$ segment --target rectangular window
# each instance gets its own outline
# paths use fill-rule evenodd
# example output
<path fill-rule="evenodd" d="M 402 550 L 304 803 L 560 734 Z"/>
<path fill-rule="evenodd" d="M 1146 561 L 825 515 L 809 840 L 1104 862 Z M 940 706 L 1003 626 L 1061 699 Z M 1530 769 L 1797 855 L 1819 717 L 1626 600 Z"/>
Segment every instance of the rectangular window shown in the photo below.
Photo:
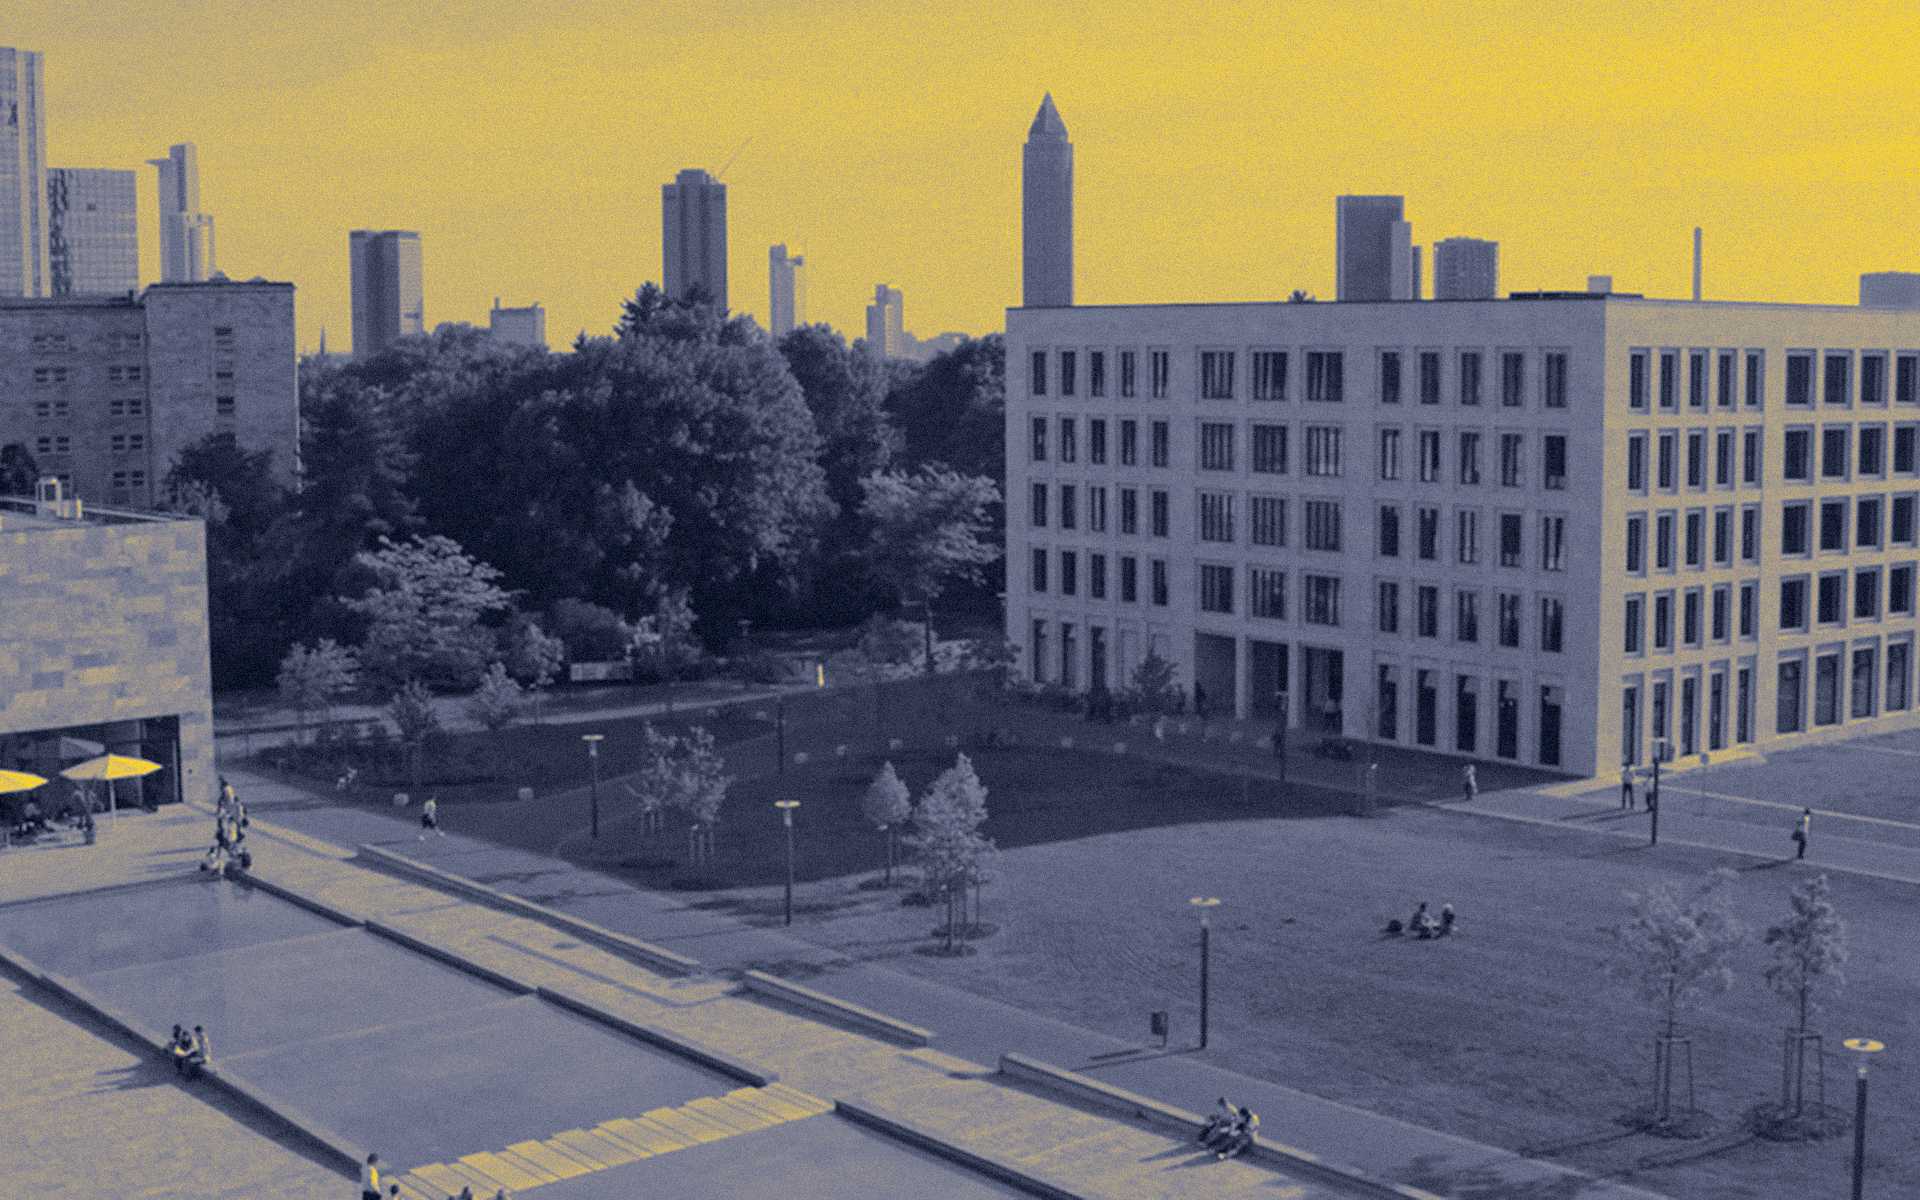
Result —
<path fill-rule="evenodd" d="M 1471 754 L 1477 750 L 1477 681 L 1467 676 L 1456 676 L 1456 692 L 1455 709 L 1456 725 L 1455 748 L 1457 752 Z"/>
<path fill-rule="evenodd" d="M 1324 426 L 1310 425 L 1305 427 L 1305 472 L 1308 476 L 1325 477 L 1339 477 L 1342 473 L 1342 429 L 1337 426 Z"/>
<path fill-rule="evenodd" d="M 1309 624 L 1336 627 L 1340 624 L 1340 580 L 1336 577 L 1308 574 L 1304 576 L 1304 608 L 1303 619 Z"/>
<path fill-rule="evenodd" d="M 1912 405 L 1920 402 L 1920 354 L 1904 353 L 1897 356 L 1895 367 L 1894 399 L 1897 404 Z"/>
<path fill-rule="evenodd" d="M 1395 558 L 1400 557 L 1400 509 L 1394 504 L 1381 504 L 1377 511 L 1376 552 L 1380 557 Z"/>
<path fill-rule="evenodd" d="M 1500 438 L 1500 480 L 1503 487 L 1524 487 L 1524 468 L 1523 457 L 1524 435 L 1515 433 L 1501 433 Z"/>
<path fill-rule="evenodd" d="M 1880 592 L 1881 572 L 1879 567 L 1857 569 L 1854 575 L 1853 588 L 1853 617 L 1857 620 L 1877 620 L 1880 615 Z"/>
<path fill-rule="evenodd" d="M 1032 352 L 1030 359 L 1030 381 L 1029 392 L 1031 396 L 1043 396 L 1047 394 L 1047 353 L 1041 349 Z"/>
<path fill-rule="evenodd" d="M 1095 418 L 1088 421 L 1089 462 L 1096 465 L 1104 465 L 1108 462 L 1107 447 L 1107 423 L 1105 419 Z"/>
<path fill-rule="evenodd" d="M 1045 593 L 1048 589 L 1048 554 L 1045 548 L 1035 547 L 1030 550 L 1030 588 L 1035 593 Z"/>
<path fill-rule="evenodd" d="M 1845 552 L 1847 547 L 1849 503 L 1845 498 L 1822 500 L 1819 510 L 1819 549 L 1823 552 Z"/>
<path fill-rule="evenodd" d="M 1249 570 L 1250 596 L 1249 611 L 1254 618 L 1284 620 L 1287 616 L 1285 571 L 1252 566 Z"/>
<path fill-rule="evenodd" d="M 1660 513 L 1655 516 L 1655 565 L 1657 570 L 1668 571 L 1673 569 L 1675 562 L 1675 519 L 1672 513 Z"/>
<path fill-rule="evenodd" d="M 1676 351 L 1662 351 L 1660 355 L 1659 408 L 1664 411 L 1675 411 L 1678 406 L 1678 356 Z"/>
<path fill-rule="evenodd" d="M 1704 351 L 1694 350 L 1689 355 L 1688 394 L 1688 407 L 1694 409 L 1705 409 L 1707 402 L 1707 356 Z"/>
<path fill-rule="evenodd" d="M 1043 528 L 1047 525 L 1048 505 L 1048 485 L 1043 482 L 1035 482 L 1030 485 L 1030 525 L 1035 528 Z"/>
<path fill-rule="evenodd" d="M 1150 561 L 1150 579 L 1151 599 L 1154 606 L 1165 607 L 1169 605 L 1168 565 L 1166 560 L 1156 559 Z"/>
<path fill-rule="evenodd" d="M 1911 643 L 1905 641 L 1889 642 L 1886 653 L 1885 709 L 1890 712 L 1907 710 L 1911 702 Z"/>
<path fill-rule="evenodd" d="M 1623 652 L 1630 655 L 1642 653 L 1644 648 L 1644 597 L 1637 595 L 1625 597 L 1624 608 L 1624 625 Z"/>
<path fill-rule="evenodd" d="M 1421 561 L 1438 561 L 1438 542 L 1439 508 L 1430 506 L 1418 506 L 1416 510 L 1416 554 Z"/>
<path fill-rule="evenodd" d="M 1719 430 L 1715 437 L 1715 485 L 1721 487 L 1732 487 L 1734 479 L 1734 435 L 1732 430 Z"/>
<path fill-rule="evenodd" d="M 1393 581 L 1381 581 L 1377 583 L 1376 606 L 1377 630 L 1383 634 L 1398 634 L 1400 623 L 1399 617 L 1400 605 L 1400 585 Z"/>
<path fill-rule="evenodd" d="M 1088 486 L 1087 492 L 1088 527 L 1091 532 L 1106 533 L 1108 526 L 1108 492 L 1106 486 Z"/>
<path fill-rule="evenodd" d="M 1339 552 L 1341 544 L 1341 515 L 1339 503 L 1335 501 L 1310 499 L 1303 501 L 1305 529 L 1305 547 L 1310 550 Z"/>
<path fill-rule="evenodd" d="M 1564 434 L 1548 434 L 1543 436 L 1543 487 L 1549 491 L 1566 489 L 1567 463 L 1567 440 Z"/>
<path fill-rule="evenodd" d="M 1860 404 L 1865 405 L 1884 405 L 1887 400 L 1886 388 L 1887 380 L 1887 358 L 1884 354 L 1862 353 L 1860 360 Z"/>
<path fill-rule="evenodd" d="M 1687 567 L 1697 568 L 1704 564 L 1704 513 L 1699 510 L 1693 510 L 1685 514 L 1684 525 L 1684 562 Z"/>
<path fill-rule="evenodd" d="M 1149 354 L 1150 376 L 1150 393 L 1152 399 L 1163 399 L 1167 397 L 1170 385 L 1170 352 L 1165 350 L 1151 350 Z"/>
<path fill-rule="evenodd" d="M 1735 380 L 1736 356 L 1734 352 L 1729 350 L 1721 350 L 1717 356 L 1718 370 L 1717 406 L 1722 409 L 1731 409 L 1735 407 Z"/>
<path fill-rule="evenodd" d="M 1541 571 L 1558 572 L 1565 570 L 1565 516 L 1547 515 L 1541 518 Z"/>
<path fill-rule="evenodd" d="M 1695 647 L 1701 644 L 1702 592 L 1696 588 L 1685 592 L 1682 598 L 1682 641 L 1684 646 Z"/>
<path fill-rule="evenodd" d="M 1068 416 L 1059 419 L 1059 461 L 1063 463 L 1074 463 L 1077 459 L 1076 421 Z"/>
<path fill-rule="evenodd" d="M 1564 409 L 1567 405 L 1568 373 L 1568 354 L 1563 351 L 1549 351 L 1543 357 L 1543 406 L 1548 409 Z"/>
<path fill-rule="evenodd" d="M 1516 568 L 1521 566 L 1523 554 L 1522 541 L 1522 516 L 1517 513 L 1502 513 L 1500 517 L 1500 540 L 1499 557 L 1501 567 Z"/>
<path fill-rule="evenodd" d="M 1805 428 L 1795 428 L 1784 431 L 1783 479 L 1788 482 L 1811 483 L 1813 478 L 1812 447 L 1812 430 Z"/>
<path fill-rule="evenodd" d="M 1745 406 L 1754 409 L 1762 408 L 1764 377 L 1764 351 L 1751 350 L 1746 353 L 1746 369 L 1744 395 Z"/>
<path fill-rule="evenodd" d="M 1564 633 L 1564 603 L 1559 597 L 1542 597 L 1539 602 L 1540 618 L 1539 632 L 1540 638 L 1540 651 L 1548 653 L 1563 653 Z"/>
<path fill-rule="evenodd" d="M 1464 565 L 1472 565 L 1478 563 L 1478 515 L 1476 511 L 1463 509 L 1456 512 L 1456 548 L 1458 561 Z"/>
<path fill-rule="evenodd" d="M 1477 351 L 1462 351 L 1459 356 L 1459 403 L 1463 406 L 1478 406 L 1481 400 L 1481 375 L 1482 355 Z"/>
<path fill-rule="evenodd" d="M 1252 461 L 1251 468 L 1255 473 L 1282 474 L 1288 473 L 1288 426 L 1280 424 L 1254 423 L 1251 428 L 1252 436 Z"/>
<path fill-rule="evenodd" d="M 1343 354 L 1337 351 L 1307 351 L 1306 356 L 1306 401 L 1336 403 L 1343 401 Z"/>
<path fill-rule="evenodd" d="M 1077 357 L 1075 351 L 1066 350 L 1059 353 L 1060 393 L 1065 398 L 1076 394 Z"/>
<path fill-rule="evenodd" d="M 1878 549 L 1882 546 L 1883 504 L 1881 496 L 1859 497 L 1857 501 L 1854 540 L 1855 547 L 1862 550 Z"/>
<path fill-rule="evenodd" d="M 1089 597 L 1096 599 L 1105 599 L 1107 594 L 1106 579 L 1106 555 L 1099 553 L 1089 553 L 1088 558 Z"/>
<path fill-rule="evenodd" d="M 1656 467 L 1656 485 L 1662 490 L 1673 490 L 1677 484 L 1676 435 L 1671 430 L 1658 433 Z"/>
<path fill-rule="evenodd" d="M 1728 508 L 1720 508 L 1713 513 L 1712 523 L 1713 561 L 1717 566 L 1731 566 L 1733 559 L 1732 530 L 1732 510 Z"/>
<path fill-rule="evenodd" d="M 1807 628 L 1808 620 L 1807 599 L 1808 581 L 1806 577 L 1781 579 L 1779 597 L 1779 626 L 1782 631 L 1802 631 Z"/>
<path fill-rule="evenodd" d="M 1064 530 L 1076 529 L 1077 522 L 1077 490 L 1075 485 L 1062 483 L 1058 488 L 1059 506 L 1059 527 Z"/>
<path fill-rule="evenodd" d="M 1798 658 L 1779 662 L 1777 670 L 1777 688 L 1776 732 L 1781 733 L 1799 732 L 1803 725 L 1802 707 L 1804 702 L 1804 662 Z"/>
<path fill-rule="evenodd" d="M 1501 352 L 1501 401 L 1503 407 L 1522 407 L 1525 401 L 1525 385 L 1526 363 L 1524 352 Z"/>
<path fill-rule="evenodd" d="M 1647 434 L 1635 432 L 1629 435 L 1627 443 L 1626 482 L 1628 489 L 1635 492 L 1645 492 L 1647 484 L 1646 459 L 1647 455 Z"/>
<path fill-rule="evenodd" d="M 1717 642 L 1723 642 L 1729 639 L 1731 616 L 1731 588 L 1723 584 L 1713 587 L 1711 595 L 1711 638 Z"/>
<path fill-rule="evenodd" d="M 1848 478 L 1851 441 L 1848 426 L 1826 426 L 1821 431 L 1821 474 L 1823 479 L 1836 479 L 1843 480 Z"/>
<path fill-rule="evenodd" d="M 1234 439 L 1235 427 L 1232 423 L 1214 422 L 1204 422 L 1200 427 L 1201 439 L 1200 469 L 1212 471 L 1232 471 L 1234 467 Z"/>
<path fill-rule="evenodd" d="M 1439 482 L 1441 471 L 1441 433 L 1436 430 L 1421 430 L 1417 432 L 1418 468 L 1418 477 L 1421 482 Z"/>
<path fill-rule="evenodd" d="M 1649 401 L 1649 360 L 1647 351 L 1633 351 L 1630 356 L 1629 367 L 1629 408 L 1640 412 L 1647 409 Z"/>
<path fill-rule="evenodd" d="M 1165 538 L 1169 536 L 1170 519 L 1169 512 L 1169 493 L 1163 490 L 1156 489 L 1151 492 L 1150 505 L 1151 536 Z"/>
<path fill-rule="evenodd" d="M 1916 444 L 1920 439 L 1920 427 L 1910 423 L 1903 423 L 1895 426 L 1893 443 L 1892 464 L 1893 474 L 1910 476 L 1916 474 Z"/>
<path fill-rule="evenodd" d="M 1521 623 L 1520 614 L 1521 596 L 1515 593 L 1497 592 L 1496 597 L 1496 643 L 1503 648 L 1519 648 L 1521 639 Z"/>
<path fill-rule="evenodd" d="M 1859 429 L 1857 467 L 1859 475 L 1876 477 L 1885 475 L 1886 427 L 1881 425 L 1861 425 Z"/>
<path fill-rule="evenodd" d="M 1893 497 L 1890 505 L 1891 519 L 1889 543 L 1899 546 L 1910 546 L 1916 543 L 1916 496 L 1910 493 Z"/>
<path fill-rule="evenodd" d="M 1740 556 L 1742 562 L 1756 562 L 1759 556 L 1759 524 L 1760 510 L 1758 505 L 1743 505 L 1740 512 L 1741 528 L 1741 545 Z"/>
<path fill-rule="evenodd" d="M 1137 559 L 1131 556 L 1122 556 L 1119 560 L 1120 582 L 1120 600 L 1125 603 L 1138 603 Z"/>
<path fill-rule="evenodd" d="M 1234 517 L 1234 497 L 1232 493 L 1203 491 L 1198 495 L 1200 515 L 1200 541 L 1231 544 L 1235 540 Z"/>
<path fill-rule="evenodd" d="M 1400 479 L 1400 459 L 1401 431 L 1397 428 L 1384 428 L 1379 431 L 1378 473 L 1381 480 L 1391 481 Z"/>
<path fill-rule="evenodd" d="M 1163 420 L 1155 420 L 1150 425 L 1150 466 L 1163 469 L 1169 465 L 1170 451 L 1169 447 L 1170 441 L 1169 423 Z"/>
<path fill-rule="evenodd" d="M 1399 404 L 1401 400 L 1401 354 L 1397 351 L 1382 351 L 1380 358 L 1380 403 L 1385 404 Z"/>
<path fill-rule="evenodd" d="M 1285 351 L 1253 351 L 1252 356 L 1253 378 L 1253 401 L 1287 401 L 1287 375 L 1288 357 Z"/>
<path fill-rule="evenodd" d="M 1480 433 L 1473 431 L 1461 431 L 1459 435 L 1458 480 L 1463 485 L 1477 485 L 1480 481 Z"/>
<path fill-rule="evenodd" d="M 1123 535 L 1135 535 L 1138 531 L 1138 517 L 1137 490 L 1133 488 L 1120 488 L 1119 492 L 1120 506 L 1120 527 L 1119 532 Z"/>
<path fill-rule="evenodd" d="M 1442 387 L 1441 378 L 1441 355 L 1436 351 L 1421 351 L 1419 355 L 1419 402 L 1424 405 L 1439 405 L 1441 398 Z"/>
<path fill-rule="evenodd" d="M 1836 653 L 1819 655 L 1815 660 L 1812 715 L 1814 726 L 1836 725 L 1840 721 L 1839 698 L 1840 656 Z"/>
<path fill-rule="evenodd" d="M 1415 590 L 1416 600 L 1416 636 L 1424 638 L 1438 638 L 1438 603 L 1439 589 L 1432 585 L 1418 585 Z"/>
<path fill-rule="evenodd" d="M 1663 652 L 1671 650 L 1673 645 L 1672 604 L 1672 593 L 1664 592 L 1655 595 L 1653 606 L 1653 622 L 1652 645 L 1655 652 Z"/>
<path fill-rule="evenodd" d="M 1458 590 L 1456 594 L 1456 613 L 1455 638 L 1457 642 L 1471 644 L 1478 642 L 1478 593 L 1470 590 Z"/>
<path fill-rule="evenodd" d="M 1633 514 L 1627 517 L 1625 543 L 1625 570 L 1632 574 L 1639 574 L 1645 570 L 1645 516 L 1641 514 Z"/>
<path fill-rule="evenodd" d="M 1137 421 L 1130 419 L 1124 419 L 1119 422 L 1119 461 L 1122 466 L 1137 466 Z"/>
<path fill-rule="evenodd" d="M 1030 461 L 1037 463 L 1047 461 L 1048 423 L 1046 417 L 1032 417 L 1031 425 Z"/>
<path fill-rule="evenodd" d="M 1912 616 L 1915 608 L 1915 595 L 1914 588 L 1915 568 L 1912 563 L 1889 567 L 1887 579 L 1887 611 L 1890 616 Z"/>
<path fill-rule="evenodd" d="M 1759 485 L 1761 478 L 1761 460 L 1762 442 L 1761 429 L 1746 429 L 1742 435 L 1742 483 L 1746 485 Z"/>
<path fill-rule="evenodd" d="M 1090 397 L 1099 398 L 1106 396 L 1106 356 L 1104 351 L 1088 351 L 1088 393 Z"/>
<path fill-rule="evenodd" d="M 1119 378 L 1118 392 L 1121 398 L 1134 398 L 1137 393 L 1137 353 L 1132 350 L 1120 350 L 1118 354 Z"/>
<path fill-rule="evenodd" d="M 1847 353 L 1830 353 L 1825 356 L 1825 367 L 1823 381 L 1823 399 L 1825 404 L 1831 406 L 1846 406 L 1851 404 L 1851 355 Z"/>
<path fill-rule="evenodd" d="M 1236 357 L 1235 352 L 1228 350 L 1206 350 L 1200 352 L 1200 398 L 1204 400 L 1232 399 L 1234 395 Z"/>
<path fill-rule="evenodd" d="M 1754 639 L 1757 635 L 1757 623 L 1758 585 L 1757 581 L 1745 581 L 1740 584 L 1739 599 L 1739 636 L 1743 639 Z"/>
<path fill-rule="evenodd" d="M 1706 480 L 1706 444 L 1704 431 L 1695 430 L 1687 432 L 1686 447 L 1687 464 L 1686 469 L 1687 487 L 1694 489 L 1704 488 Z"/>
<path fill-rule="evenodd" d="M 1232 614 L 1233 610 L 1233 567 L 1214 564 L 1201 564 L 1199 569 L 1200 581 L 1200 608 L 1204 613 Z"/>
<path fill-rule="evenodd" d="M 1790 352 L 1787 357 L 1786 392 L 1785 403 L 1790 407 L 1810 407 L 1813 402 L 1813 388 L 1814 356 L 1809 352 Z"/>
<path fill-rule="evenodd" d="M 1280 497 L 1255 495 L 1251 500 L 1251 541 L 1255 546 L 1286 547 L 1286 529 L 1287 523 L 1286 500 Z"/>

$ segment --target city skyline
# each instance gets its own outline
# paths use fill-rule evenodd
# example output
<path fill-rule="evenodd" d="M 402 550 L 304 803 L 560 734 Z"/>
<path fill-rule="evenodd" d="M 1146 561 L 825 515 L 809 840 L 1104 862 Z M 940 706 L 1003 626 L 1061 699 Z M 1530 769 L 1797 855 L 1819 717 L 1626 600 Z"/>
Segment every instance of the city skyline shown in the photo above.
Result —
<path fill-rule="evenodd" d="M 173 140 L 192 139 L 221 169 L 206 178 L 205 209 L 220 214 L 223 269 L 299 283 L 301 345 L 348 324 L 348 282 L 335 248 L 343 231 L 368 224 L 420 229 L 436 246 L 436 293 L 449 313 L 483 314 L 498 291 L 546 296 L 556 339 L 609 329 L 625 295 L 659 274 L 660 248 L 647 194 L 685 165 L 727 170 L 739 308 L 767 324 L 760 249 L 776 240 L 805 246 L 814 263 L 812 317 L 855 331 L 877 277 L 913 292 L 928 327 L 994 331 L 1019 297 L 1019 140 L 1043 91 L 1072 116 L 1077 155 L 1077 300 L 1120 304 L 1160 298 L 1164 262 L 1181 263 L 1184 299 L 1231 300 L 1334 293 L 1330 195 L 1403 193 L 1429 231 L 1467 229 L 1501 242 L 1506 287 L 1576 289 L 1589 273 L 1612 274 L 1622 289 L 1680 298 L 1690 293 L 1690 229 L 1708 228 L 1707 297 L 1852 303 L 1860 274 L 1920 258 L 1903 218 L 1898 132 L 1859 108 L 1862 95 L 1885 113 L 1920 103 L 1920 83 L 1895 68 L 1920 35 L 1892 9 L 1809 15 L 1775 5 L 1714 17 L 1597 8 L 1571 28 L 1487 14 L 1470 22 L 1434 20 L 1440 10 L 1344 15 L 1339 38 L 1307 49 L 1287 33 L 1302 20 L 1225 7 L 1192 20 L 1166 5 L 1137 5 L 1115 17 L 1141 36 L 1079 56 L 1056 53 L 1075 33 L 1064 14 L 1011 22 L 909 18 L 880 35 L 855 4 L 793 12 L 754 4 L 703 23 L 588 2 L 557 18 L 474 3 L 373 38 L 377 19 L 350 6 L 322 4 L 307 23 L 272 22 L 237 6 L 206 28 L 204 82 L 149 72 L 168 39 L 167 22 L 135 5 L 104 1 L 79 14 L 46 2 L 17 6 L 10 43 L 46 53 L 49 145 L 54 162 L 133 167 Z M 767 65 L 721 105 L 693 105 L 711 52 Z M 1397 47 L 1450 57 L 1459 67 L 1436 84 L 1391 69 Z M 1704 45 L 1753 45 L 1752 76 L 1694 70 Z M 1270 86 L 1274 75 L 1329 72 L 1346 80 L 1339 96 L 1301 98 Z M 142 173 L 142 279 L 155 279 L 152 178 Z M 1693 147 L 1648 176 L 1644 138 Z M 1245 232 L 1232 247 L 1194 241 L 1200 219 Z M 606 104 L 607 89 L 638 79 L 658 101 Z M 799 60 L 783 50 L 804 35 L 826 48 Z M 1275 143 L 1289 146 L 1284 178 L 1270 168 Z M 1768 73 L 1769 54 L 1796 69 Z"/>

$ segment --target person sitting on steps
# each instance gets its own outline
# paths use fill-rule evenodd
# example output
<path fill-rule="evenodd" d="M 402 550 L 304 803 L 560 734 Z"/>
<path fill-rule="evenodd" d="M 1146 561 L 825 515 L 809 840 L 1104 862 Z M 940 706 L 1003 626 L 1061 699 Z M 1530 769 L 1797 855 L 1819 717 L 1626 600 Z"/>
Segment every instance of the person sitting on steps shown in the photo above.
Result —
<path fill-rule="evenodd" d="M 1237 1115 L 1237 1109 L 1223 1096 L 1218 1098 L 1216 1109 L 1205 1121 L 1201 1127 L 1196 1140 L 1204 1146 L 1211 1148 L 1216 1140 L 1223 1138 Z"/>
<path fill-rule="evenodd" d="M 1230 1126 L 1226 1140 L 1216 1151 L 1216 1158 L 1222 1161 L 1236 1157 L 1252 1147 L 1260 1119 L 1249 1108 L 1242 1106 Z"/>

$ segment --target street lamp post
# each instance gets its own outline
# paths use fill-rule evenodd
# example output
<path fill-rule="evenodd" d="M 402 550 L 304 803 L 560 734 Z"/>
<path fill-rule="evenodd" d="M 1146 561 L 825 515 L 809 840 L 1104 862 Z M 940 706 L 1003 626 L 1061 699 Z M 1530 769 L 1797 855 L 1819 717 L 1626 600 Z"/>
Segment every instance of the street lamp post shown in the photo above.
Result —
<path fill-rule="evenodd" d="M 1188 902 L 1199 911 L 1201 923 L 1200 954 L 1200 992 L 1199 1045 L 1201 1049 L 1206 1049 L 1209 1039 L 1210 1003 L 1210 911 L 1222 903 L 1218 897 L 1194 897 Z"/>
<path fill-rule="evenodd" d="M 797 800 L 786 799 L 773 802 L 775 807 L 781 811 L 785 831 L 786 857 L 785 911 L 784 924 L 791 927 L 793 915 L 793 898 L 795 867 L 794 823 L 793 814 L 800 804 Z"/>
<path fill-rule="evenodd" d="M 1868 1064 L 1870 1056 L 1885 1050 L 1884 1044 L 1876 1040 L 1864 1038 L 1852 1038 L 1843 1042 L 1844 1047 L 1860 1056 L 1857 1072 L 1851 1200 L 1863 1200 L 1864 1172 L 1868 1094 Z"/>
<path fill-rule="evenodd" d="M 582 739 L 586 744 L 590 762 L 591 774 L 590 797 L 590 836 L 597 840 L 599 833 L 599 811 L 598 788 L 599 784 L 598 745 L 605 738 L 603 734 L 593 733 L 582 735 Z"/>

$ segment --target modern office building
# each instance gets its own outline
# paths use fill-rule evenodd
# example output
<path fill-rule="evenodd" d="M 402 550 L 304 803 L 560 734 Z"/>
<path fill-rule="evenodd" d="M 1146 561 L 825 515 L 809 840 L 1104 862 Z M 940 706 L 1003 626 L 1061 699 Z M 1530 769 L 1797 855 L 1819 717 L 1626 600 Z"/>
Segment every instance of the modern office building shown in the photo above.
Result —
<path fill-rule="evenodd" d="M 43 58 L 39 52 L 0 47 L 0 142 L 0 297 L 45 297 L 51 292 L 48 237 Z"/>
<path fill-rule="evenodd" d="M 1050 94 L 1046 94 L 1031 124 L 1023 152 L 1022 194 L 1023 304 L 1028 307 L 1072 306 L 1074 297 L 1073 202 L 1073 146 Z"/>
<path fill-rule="evenodd" d="M 171 145 L 167 157 L 148 161 L 157 168 L 158 226 L 162 282 L 198 282 L 211 279 L 216 272 L 213 218 L 200 210 L 200 192 L 197 149 L 193 142 Z"/>
<path fill-rule="evenodd" d="M 1498 242 L 1461 236 L 1439 240 L 1434 244 L 1433 255 L 1434 286 L 1433 297 L 1437 300 L 1480 300 L 1498 298 Z"/>
<path fill-rule="evenodd" d="M 359 360 L 375 355 L 399 338 L 424 333 L 421 241 L 418 232 L 401 230 L 357 230 L 350 233 L 350 255 L 353 356 Z"/>
<path fill-rule="evenodd" d="M 725 309 L 728 305 L 726 186 L 701 169 L 682 169 L 674 181 L 662 186 L 663 224 L 663 272 L 665 292 L 673 299 L 685 300 L 698 291 L 706 300 Z"/>
<path fill-rule="evenodd" d="M 1149 649 L 1166 658 L 1220 710 L 1354 738 L 1591 775 L 1649 761 L 1658 740 L 1679 756 L 1790 744 L 1811 735 L 1879 730 L 1915 719 L 1916 568 L 1920 568 L 1920 314 L 1842 306 L 1677 302 L 1571 291 L 1442 304 L 1246 304 L 1014 309 L 1008 315 L 1007 629 L 1031 677 L 1078 689 L 1122 687 Z"/>
<path fill-rule="evenodd" d="M 161 772 L 114 785 L 119 806 L 210 798 L 216 785 L 210 693 L 207 579 L 204 525 L 195 519 L 97 511 L 81 503 L 0 498 L 0 667 L 0 769 L 22 769 L 54 781 L 79 748 L 86 757 L 94 749 L 158 762 Z"/>
<path fill-rule="evenodd" d="M 25 444 L 43 475 L 59 478 L 67 494 L 92 503 L 151 508 L 179 451 L 213 433 L 230 432 L 244 449 L 273 451 L 273 468 L 287 486 L 297 481 L 299 417 L 293 287 L 290 283 L 214 281 L 197 284 L 155 284 L 136 295 L 55 299 L 0 299 L 0 444 Z"/>
<path fill-rule="evenodd" d="M 522 307 L 502 307 L 497 296 L 489 317 L 489 329 L 491 337 L 503 343 L 543 348 L 548 348 L 544 307 L 538 303 Z"/>
<path fill-rule="evenodd" d="M 884 358 L 904 357 L 908 348 L 908 337 L 904 328 L 904 300 L 902 292 L 885 284 L 876 284 L 874 301 L 866 307 L 866 345 L 869 352 Z"/>
<path fill-rule="evenodd" d="M 1411 224 L 1403 219 L 1404 198 L 1396 195 L 1349 195 L 1336 198 L 1336 299 L 1344 301 L 1410 300 L 1415 298 L 1415 251 L 1411 241 Z"/>
<path fill-rule="evenodd" d="M 775 244 L 769 248 L 770 333 L 776 338 L 783 337 L 805 321 L 802 282 L 805 263 L 802 257 L 788 254 L 786 244 Z"/>
<path fill-rule="evenodd" d="M 69 168 L 52 168 L 48 173 L 48 206 L 50 284 L 53 297 L 126 294 L 138 289 L 138 252 L 135 172 L 128 170 Z"/>
<path fill-rule="evenodd" d="M 1892 271 L 1888 272 L 1864 273 L 1859 277 L 1859 302 L 1861 306 L 1912 310 L 1920 308 L 1920 273 Z"/>

